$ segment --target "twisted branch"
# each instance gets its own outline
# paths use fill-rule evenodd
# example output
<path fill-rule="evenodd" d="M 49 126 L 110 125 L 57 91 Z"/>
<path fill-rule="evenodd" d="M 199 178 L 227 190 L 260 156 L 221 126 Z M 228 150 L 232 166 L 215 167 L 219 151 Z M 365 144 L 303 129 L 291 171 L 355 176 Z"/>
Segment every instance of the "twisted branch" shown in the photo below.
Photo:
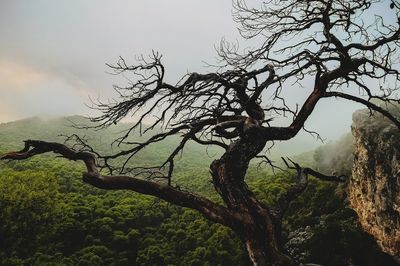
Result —
<path fill-rule="evenodd" d="M 233 226 L 234 219 L 234 215 L 226 208 L 198 195 L 181 190 L 165 184 L 145 180 L 121 175 L 102 175 L 97 169 L 95 156 L 91 153 L 87 152 L 77 152 L 62 144 L 54 142 L 48 142 L 37 140 L 26 140 L 24 148 L 20 151 L 7 153 L 0 156 L 0 160 L 23 160 L 44 153 L 52 152 L 70 160 L 77 161 L 83 161 L 87 167 L 87 172 L 83 174 L 83 181 L 98 188 L 110 190 L 121 189 L 131 190 L 139 193 L 154 196 L 160 198 L 168 202 L 181 206 L 197 210 L 209 220 L 231 227 Z"/>

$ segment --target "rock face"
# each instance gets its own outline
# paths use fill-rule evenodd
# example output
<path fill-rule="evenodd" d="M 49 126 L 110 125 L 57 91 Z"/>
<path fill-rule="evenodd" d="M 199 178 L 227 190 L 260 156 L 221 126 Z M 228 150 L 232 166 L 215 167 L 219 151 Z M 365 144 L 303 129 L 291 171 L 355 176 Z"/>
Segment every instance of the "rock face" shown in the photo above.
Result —
<path fill-rule="evenodd" d="M 374 236 L 382 250 L 389 254 L 398 258 L 400 257 L 400 132 L 398 128 L 381 115 L 375 115 L 371 117 L 368 110 L 362 110 L 354 113 L 353 118 L 352 132 L 355 138 L 354 163 L 349 188 L 349 196 L 351 205 L 358 215 L 364 230 Z"/>

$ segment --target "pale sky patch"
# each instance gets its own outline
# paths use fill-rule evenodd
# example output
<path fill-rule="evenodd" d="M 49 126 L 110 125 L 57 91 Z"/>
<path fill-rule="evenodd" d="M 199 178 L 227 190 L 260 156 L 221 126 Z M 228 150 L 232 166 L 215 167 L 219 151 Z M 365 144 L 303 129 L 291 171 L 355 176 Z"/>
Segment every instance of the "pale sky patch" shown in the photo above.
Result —
<path fill-rule="evenodd" d="M 3 90 L 18 90 L 22 89 L 23 90 L 31 88 L 31 86 L 44 81 L 49 78 L 46 74 L 38 72 L 38 71 L 27 66 L 21 65 L 15 62 L 5 61 L 0 61 L 0 81 L 1 79 L 0 88 Z"/>
<path fill-rule="evenodd" d="M 8 121 L 41 114 L 65 115 L 80 114 L 86 115 L 94 113 L 84 105 L 90 103 L 89 98 L 106 100 L 116 96 L 112 88 L 112 84 L 127 85 L 123 79 L 107 74 L 105 63 L 115 63 L 121 55 L 129 62 L 135 63 L 135 56 L 150 54 L 153 49 L 162 53 L 166 71 L 167 82 L 174 83 L 189 71 L 208 72 L 203 61 L 214 63 L 216 54 L 214 49 L 223 37 L 234 42 L 238 39 L 242 48 L 258 46 L 258 40 L 242 42 L 231 15 L 231 0 L 149 0 L 145 1 L 133 0 L 118 0 L 114 1 L 100 0 L 71 0 L 67 1 L 55 0 L 38 0 L 34 1 L 14 0 L 0 0 L 0 122 Z M 325 139 L 334 139 L 350 130 L 352 112 L 361 107 L 349 102 L 331 99 L 321 101 L 306 124 L 309 129 L 318 131 Z M 291 104 L 302 103 L 310 90 L 294 86 L 286 88 L 284 92 Z M 297 138 L 305 148 L 318 145 L 310 136 Z M 127 122 L 136 119 L 128 117 Z M 257 5 L 259 1 L 250 1 Z"/>

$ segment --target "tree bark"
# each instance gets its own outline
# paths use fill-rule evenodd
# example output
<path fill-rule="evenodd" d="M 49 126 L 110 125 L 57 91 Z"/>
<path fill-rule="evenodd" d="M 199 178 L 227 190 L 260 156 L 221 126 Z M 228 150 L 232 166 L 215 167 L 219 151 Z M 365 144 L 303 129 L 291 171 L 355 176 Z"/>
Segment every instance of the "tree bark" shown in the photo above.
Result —
<path fill-rule="evenodd" d="M 93 154 L 86 152 L 76 152 L 63 144 L 34 140 L 25 140 L 25 147 L 21 151 L 4 154 L 0 156 L 1 160 L 23 160 L 42 153 L 53 152 L 73 161 L 80 160 L 85 163 L 87 170 L 83 175 L 83 181 L 97 187 L 104 189 L 126 189 L 138 192 L 142 194 L 152 195 L 177 205 L 197 210 L 210 220 L 224 225 L 232 229 L 244 241 L 250 258 L 254 265 L 293 265 L 293 261 L 283 253 L 280 244 L 280 220 L 275 218 L 266 207 L 261 204 L 247 186 L 244 179 L 250 160 L 264 148 L 266 142 L 259 136 L 260 132 L 258 126 L 246 130 L 242 137 L 230 146 L 226 153 L 218 160 L 214 161 L 211 166 L 211 171 L 215 188 L 226 203 L 227 207 L 216 204 L 198 195 L 180 190 L 167 185 L 126 176 L 109 176 L 101 175 L 96 166 L 96 159 Z"/>
<path fill-rule="evenodd" d="M 216 190 L 221 196 L 229 210 L 233 213 L 237 213 L 238 220 L 234 224 L 233 231 L 244 241 L 249 257 L 254 265 L 286 265 L 296 265 L 282 250 L 280 238 L 280 231 L 281 221 L 276 219 L 271 213 L 267 207 L 257 200 L 254 194 L 247 186 L 244 180 L 249 164 L 250 160 L 256 156 L 265 147 L 266 141 L 260 136 L 261 132 L 257 126 L 245 130 L 241 138 L 232 144 L 220 159 L 213 161 L 210 167 L 214 186 Z"/>

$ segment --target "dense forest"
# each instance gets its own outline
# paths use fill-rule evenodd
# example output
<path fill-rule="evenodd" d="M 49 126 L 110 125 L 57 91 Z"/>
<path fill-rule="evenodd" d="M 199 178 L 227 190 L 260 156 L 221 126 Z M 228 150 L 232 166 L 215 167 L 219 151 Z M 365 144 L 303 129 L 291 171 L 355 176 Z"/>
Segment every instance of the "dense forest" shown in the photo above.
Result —
<path fill-rule="evenodd" d="M 127 191 L 104 191 L 83 183 L 80 179 L 85 166 L 80 163 L 66 161 L 47 154 L 24 161 L 0 162 L 0 265 L 251 265 L 241 241 L 227 228 L 210 222 L 194 211 L 171 205 L 161 200 Z M 291 206 L 285 217 L 284 224 L 285 247 L 297 261 L 315 263 L 323 265 L 396 265 L 389 256 L 379 251 L 374 239 L 361 230 L 355 214 L 348 206 L 346 199 L 346 185 L 326 182 L 311 179 L 309 187 Z M 63 140 L 63 136 L 77 132 L 70 124 L 83 124 L 87 122 L 84 118 L 76 116 L 60 119 L 45 120 L 34 118 L 0 124 L 0 152 L 19 149 L 24 139 Z M 209 181 L 209 165 L 213 157 L 221 153 L 218 149 L 207 149 L 191 143 L 177 163 L 174 184 L 184 190 L 189 189 L 217 200 L 213 187 Z M 350 133 L 335 143 L 329 143 L 313 151 L 293 157 L 295 161 L 328 173 L 335 171 L 350 175 L 352 140 Z M 248 171 L 248 184 L 262 201 L 273 203 L 291 183 L 291 172 L 273 170 L 255 162 Z M 120 124 L 101 131 L 90 129 L 78 131 L 81 136 L 90 136 L 89 142 L 100 151 L 106 151 L 115 136 L 127 129 L 129 125 Z M 134 163 L 148 165 L 163 159 L 178 140 L 176 137 L 144 150 Z M 131 138 L 142 138 L 137 135 Z"/>

